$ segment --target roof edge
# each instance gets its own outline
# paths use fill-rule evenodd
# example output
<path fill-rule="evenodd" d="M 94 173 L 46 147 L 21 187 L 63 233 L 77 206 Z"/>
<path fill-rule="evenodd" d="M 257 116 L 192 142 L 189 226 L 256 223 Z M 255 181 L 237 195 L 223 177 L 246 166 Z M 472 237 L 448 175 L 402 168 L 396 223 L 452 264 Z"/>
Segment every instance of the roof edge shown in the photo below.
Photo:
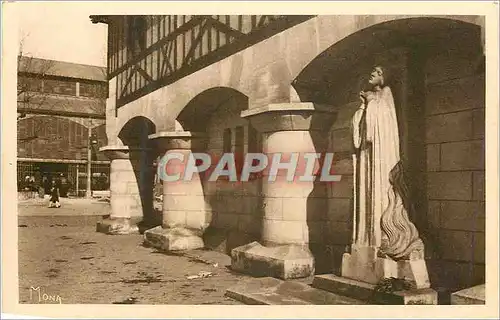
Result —
<path fill-rule="evenodd" d="M 108 18 L 110 17 L 107 15 L 90 15 L 89 17 L 92 23 L 95 24 L 101 23 L 108 24 L 109 22 Z"/>

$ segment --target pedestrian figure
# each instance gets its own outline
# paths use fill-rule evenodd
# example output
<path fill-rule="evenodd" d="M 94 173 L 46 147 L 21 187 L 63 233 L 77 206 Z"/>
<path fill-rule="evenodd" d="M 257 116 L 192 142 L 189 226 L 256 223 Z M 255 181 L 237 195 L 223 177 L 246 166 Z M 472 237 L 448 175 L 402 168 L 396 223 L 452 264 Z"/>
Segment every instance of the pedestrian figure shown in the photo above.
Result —
<path fill-rule="evenodd" d="M 53 179 L 52 181 L 51 188 L 51 197 L 49 201 L 49 208 L 60 208 L 59 198 L 60 192 L 60 186 L 55 182 L 57 181 Z"/>
<path fill-rule="evenodd" d="M 29 191 L 31 189 L 30 186 L 30 176 L 25 176 L 23 188 L 24 191 Z"/>

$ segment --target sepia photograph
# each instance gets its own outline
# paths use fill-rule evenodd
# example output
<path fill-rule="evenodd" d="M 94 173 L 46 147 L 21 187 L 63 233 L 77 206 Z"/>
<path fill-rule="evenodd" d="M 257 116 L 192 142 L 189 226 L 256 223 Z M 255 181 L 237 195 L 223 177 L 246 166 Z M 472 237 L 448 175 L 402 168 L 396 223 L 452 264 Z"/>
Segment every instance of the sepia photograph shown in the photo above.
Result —
<path fill-rule="evenodd" d="M 3 235 L 7 213 L 14 222 L 8 226 L 17 259 L 9 261 L 17 282 L 8 292 L 17 303 L 16 314 L 29 307 L 49 304 L 52 311 L 67 305 L 91 305 L 197 305 L 227 305 L 233 317 L 244 316 L 234 308 L 256 305 L 279 306 L 342 306 L 354 308 L 379 305 L 484 306 L 498 308 L 498 279 L 487 277 L 487 271 L 498 274 L 498 197 L 495 193 L 486 196 L 487 182 L 498 185 L 497 166 L 498 145 L 486 147 L 498 134 L 498 88 L 488 82 L 488 75 L 498 79 L 498 42 L 486 41 L 498 28 L 498 13 L 486 15 L 499 5 L 483 1 L 484 9 L 459 13 L 384 13 L 383 8 L 358 14 L 323 12 L 320 7 L 288 14 L 258 14 L 258 4 L 249 14 L 219 12 L 213 7 L 169 11 L 167 5 L 156 11 L 151 3 L 142 12 L 117 5 L 98 10 L 98 4 L 76 5 L 38 2 L 16 3 L 16 35 L 9 57 L 18 57 L 10 89 L 17 85 L 16 126 L 3 112 L 15 102 L 2 102 L 2 149 L 8 144 L 13 157 L 2 159 L 2 207 L 7 201 L 11 210 L 2 209 Z M 390 309 L 377 314 L 393 317 Z M 14 129 L 7 137 L 6 123 Z M 324 318 L 337 316 L 325 311 Z"/>

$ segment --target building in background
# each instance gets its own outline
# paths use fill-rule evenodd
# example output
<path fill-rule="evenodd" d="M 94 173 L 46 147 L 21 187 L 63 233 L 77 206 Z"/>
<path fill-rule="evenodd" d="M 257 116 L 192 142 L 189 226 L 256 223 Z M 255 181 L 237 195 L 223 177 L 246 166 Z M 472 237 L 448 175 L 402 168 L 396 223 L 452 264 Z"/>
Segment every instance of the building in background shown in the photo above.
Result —
<path fill-rule="evenodd" d="M 19 191 L 43 192 L 48 183 L 55 177 L 63 180 L 62 193 L 71 196 L 81 196 L 86 195 L 89 157 L 91 160 L 91 186 L 93 190 L 107 190 L 109 186 L 109 162 L 103 155 L 98 153 L 99 146 L 107 145 L 105 125 L 105 104 L 107 93 L 106 70 L 101 67 L 49 60 L 23 56 L 18 56 L 17 144 L 17 175 Z"/>
<path fill-rule="evenodd" d="M 233 152 L 238 155 L 250 152 L 334 152 L 334 172 L 343 176 L 341 181 L 326 185 L 310 183 L 269 183 L 259 179 L 244 183 L 163 182 L 163 225 L 146 231 L 146 241 L 161 249 L 176 250 L 175 241 L 179 236 L 184 249 L 204 247 L 232 249 L 238 246 L 241 256 L 233 256 L 233 263 L 245 255 L 241 250 L 252 250 L 257 240 L 263 247 L 253 256 L 266 255 L 279 245 L 285 262 L 288 256 L 313 260 L 316 273 L 339 272 L 343 254 L 351 240 L 353 197 L 353 179 L 351 118 L 359 105 L 359 94 L 374 65 L 381 64 L 390 69 L 391 87 L 396 101 L 401 140 L 401 154 L 414 207 L 412 218 L 425 242 L 427 263 L 433 287 L 451 291 L 485 282 L 485 180 L 484 119 L 485 115 L 484 18 L 475 16 L 418 17 L 378 16 L 91 16 L 92 22 L 108 24 L 108 67 L 110 95 L 106 108 L 108 144 L 104 149 L 111 160 L 111 170 L 121 174 L 111 175 L 111 217 L 101 223 L 101 232 L 136 231 L 133 225 L 151 219 L 152 184 L 151 171 L 155 159 L 169 151 L 188 153 L 203 151 L 217 156 L 224 152 Z M 287 251 L 298 244 L 302 251 Z M 274 273 L 272 263 L 266 270 Z M 311 273 L 314 269 L 299 270 Z"/>

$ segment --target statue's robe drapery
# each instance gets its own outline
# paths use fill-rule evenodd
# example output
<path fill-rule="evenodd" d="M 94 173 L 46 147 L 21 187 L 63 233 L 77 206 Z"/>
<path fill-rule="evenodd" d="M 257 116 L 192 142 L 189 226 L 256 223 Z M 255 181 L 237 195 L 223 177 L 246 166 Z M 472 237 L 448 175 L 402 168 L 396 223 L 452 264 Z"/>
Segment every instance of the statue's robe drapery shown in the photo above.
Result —
<path fill-rule="evenodd" d="M 393 96 L 390 88 L 387 86 L 373 93 L 374 97 L 367 104 L 365 109 L 359 108 L 352 119 L 353 131 L 353 140 L 356 151 L 354 158 L 355 174 L 355 193 L 353 245 L 378 247 L 384 253 L 395 259 L 405 258 L 412 251 L 421 244 L 416 228 L 408 217 L 407 210 L 403 201 L 406 201 L 405 189 L 403 185 L 398 126 Z"/>

